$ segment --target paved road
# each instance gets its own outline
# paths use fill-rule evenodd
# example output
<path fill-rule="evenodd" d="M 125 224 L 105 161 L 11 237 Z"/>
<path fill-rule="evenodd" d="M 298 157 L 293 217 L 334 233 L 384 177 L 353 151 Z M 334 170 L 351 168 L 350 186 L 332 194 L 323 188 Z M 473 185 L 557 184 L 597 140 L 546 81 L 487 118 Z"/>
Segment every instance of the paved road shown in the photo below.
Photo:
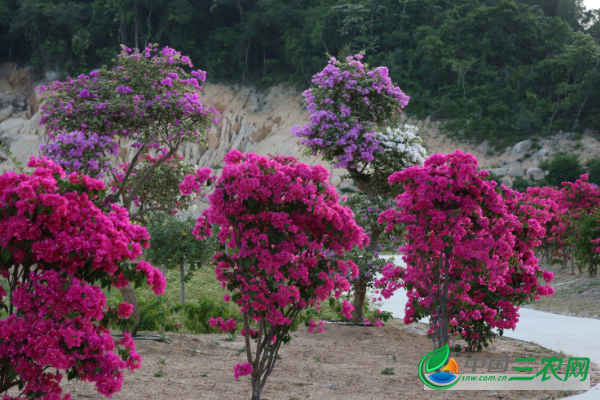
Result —
<path fill-rule="evenodd" d="M 555 351 L 562 351 L 568 355 L 589 357 L 592 361 L 600 366 L 600 319 L 590 319 L 564 316 L 528 309 L 520 308 L 520 320 L 515 331 L 505 331 L 504 335 L 508 337 L 534 343 Z M 395 318 L 404 318 L 404 307 L 407 301 L 407 297 L 405 291 L 397 291 L 392 298 L 383 301 L 382 310 L 392 312 Z M 569 397 L 569 399 L 584 400 L 600 400 L 600 383 L 589 391 L 580 395 Z M 390 260 L 400 267 L 405 265 L 400 256 L 381 256 Z"/>

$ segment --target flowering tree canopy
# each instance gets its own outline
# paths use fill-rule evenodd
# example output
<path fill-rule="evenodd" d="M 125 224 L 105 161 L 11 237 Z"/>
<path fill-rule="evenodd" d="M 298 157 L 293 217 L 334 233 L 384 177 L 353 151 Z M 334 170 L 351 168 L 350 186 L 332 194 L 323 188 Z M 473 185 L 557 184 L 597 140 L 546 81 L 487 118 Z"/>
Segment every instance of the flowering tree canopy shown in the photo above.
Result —
<path fill-rule="evenodd" d="M 200 238 L 210 234 L 210 224 L 220 225 L 219 240 L 231 250 L 224 253 L 217 253 L 215 257 L 217 280 L 232 293 L 231 300 L 240 306 L 243 317 L 248 362 L 235 367 L 236 376 L 252 374 L 252 399 L 259 400 L 261 391 L 273 368 L 280 345 L 291 340 L 290 332 L 296 329 L 296 318 L 301 310 L 311 305 L 318 305 L 332 294 L 337 297 L 349 288 L 348 276 L 357 276 L 358 270 L 352 261 L 346 262 L 327 257 L 330 250 L 341 256 L 355 246 L 364 246 L 369 242 L 362 229 L 354 221 L 352 212 L 339 204 L 339 197 L 334 187 L 328 184 L 329 172 L 319 165 L 313 167 L 298 162 L 292 157 L 273 156 L 269 158 L 253 154 L 243 154 L 234 149 L 226 155 L 223 171 L 215 187 L 215 192 L 209 196 L 210 208 L 205 210 L 194 231 Z M 252 355 L 250 339 L 256 341 L 256 356 Z M 347 303 L 343 312 L 348 313 L 352 306 Z"/>
<path fill-rule="evenodd" d="M 42 152 L 50 156 L 69 171 L 80 171 L 95 176 L 111 171 L 108 157 L 118 153 L 118 142 L 122 139 L 130 140 L 137 151 L 122 178 L 116 181 L 121 183 L 115 197 L 123 196 L 123 203 L 128 209 L 147 177 L 167 159 L 173 156 L 181 143 L 194 141 L 205 145 L 205 137 L 216 112 L 200 103 L 199 81 L 205 81 L 206 73 L 200 70 L 192 71 L 190 76 L 182 67 L 194 67 L 188 57 L 167 46 L 155 55 L 157 45 L 151 45 L 142 52 L 123 47 L 121 52 L 114 61 L 115 67 L 111 69 L 106 68 L 62 82 L 55 82 L 51 87 L 41 87 L 40 91 L 50 90 L 50 96 L 42 106 L 42 117 L 39 123 L 47 126 L 50 143 L 41 147 Z M 138 178 L 139 182 L 124 195 L 125 189 L 129 184 L 128 179 L 140 158 L 151 150 L 166 147 L 159 158 Z"/>
<path fill-rule="evenodd" d="M 145 228 L 130 224 L 127 211 L 119 205 L 111 205 L 111 212 L 103 212 L 93 202 L 106 196 L 104 182 L 72 172 L 67 178 L 61 167 L 48 160 L 32 158 L 28 166 L 35 169 L 32 175 L 7 172 L 0 176 L 0 271 L 9 283 L 8 305 L 5 300 L 7 295 L 0 287 L 0 304 L 8 311 L 8 317 L 0 322 L 0 360 L 3 372 L 0 376 L 0 392 L 17 387 L 21 394 L 6 399 L 42 398 L 59 400 L 62 390 L 59 385 L 64 370 L 69 378 L 95 382 L 99 393 L 109 396 L 120 390 L 124 369 L 139 369 L 141 359 L 130 336 L 126 334 L 118 343 L 122 348 L 117 349 L 108 327 L 130 316 L 133 307 L 125 302 L 115 310 L 107 310 L 106 297 L 97 285 L 121 287 L 131 282 L 140 285 L 147 282 L 157 295 L 165 291 L 165 278 L 145 260 L 133 263 L 142 253 L 142 248 L 147 247 L 149 238 Z"/>
<path fill-rule="evenodd" d="M 111 69 L 106 68 L 62 82 L 55 82 L 51 87 L 41 87 L 40 91 L 50 90 L 50 95 L 41 108 L 42 116 L 39 123 L 47 125 L 50 142 L 39 149 L 69 171 L 79 172 L 101 177 L 107 172 L 111 174 L 113 191 L 103 206 L 119 201 L 132 215 L 132 219 L 145 224 L 144 214 L 151 211 L 172 212 L 177 209 L 185 210 L 192 204 L 192 198 L 180 197 L 177 191 L 181 178 L 194 170 L 175 154 L 181 144 L 187 142 L 205 143 L 205 137 L 216 112 L 200 103 L 200 81 L 205 81 L 206 73 L 200 70 L 186 72 L 185 68 L 193 67 L 190 58 L 166 46 L 158 53 L 156 45 L 150 45 L 142 52 L 122 46 L 122 50 L 114 61 L 115 67 Z M 119 143 L 131 142 L 133 157 L 118 168 L 111 168 L 109 159 L 119 153 Z M 139 307 L 135 293 L 129 286 L 121 288 L 123 298 L 134 305 L 133 319 L 138 321 Z M 135 334 L 137 330 L 137 322 L 131 330 Z"/>
<path fill-rule="evenodd" d="M 385 127 L 408 104 L 409 98 L 398 87 L 393 85 L 387 67 L 379 67 L 371 70 L 360 61 L 363 57 L 363 52 L 354 56 L 347 57 L 345 61 L 339 61 L 333 56 L 323 71 L 316 74 L 311 81 L 318 87 L 305 91 L 303 94 L 309 104 L 307 108 L 311 115 L 311 122 L 303 127 L 295 127 L 293 133 L 305 139 L 301 142 L 313 152 L 322 154 L 327 161 L 332 161 L 336 167 L 355 169 L 370 163 L 375 159 L 374 153 L 383 150 L 375 132 L 376 126 Z"/>
<path fill-rule="evenodd" d="M 478 348 L 493 335 L 491 328 L 513 328 L 518 319 L 518 305 L 525 300 L 540 295 L 551 294 L 551 287 L 538 287 L 537 277 L 542 275 L 532 250 L 538 243 L 544 231 L 540 224 L 548 218 L 547 204 L 521 204 L 519 194 L 506 190 L 507 202 L 495 189 L 495 182 L 485 181 L 488 171 L 478 171 L 476 157 L 457 151 L 449 155 L 436 154 L 427 159 L 423 167 L 416 166 L 393 174 L 389 181 L 402 185 L 404 191 L 397 199 L 398 210 L 391 209 L 381 214 L 380 222 L 387 221 L 389 230 L 397 224 L 405 224 L 407 243 L 401 248 L 407 267 L 405 271 L 389 265 L 383 270 L 384 277 L 376 282 L 376 286 L 382 287 L 384 297 L 389 297 L 397 287 L 407 287 L 409 300 L 406 306 L 405 324 L 429 315 L 434 347 L 448 343 L 450 333 L 460 333 L 469 342 L 471 349 Z M 550 280 L 551 276 L 543 275 Z"/>

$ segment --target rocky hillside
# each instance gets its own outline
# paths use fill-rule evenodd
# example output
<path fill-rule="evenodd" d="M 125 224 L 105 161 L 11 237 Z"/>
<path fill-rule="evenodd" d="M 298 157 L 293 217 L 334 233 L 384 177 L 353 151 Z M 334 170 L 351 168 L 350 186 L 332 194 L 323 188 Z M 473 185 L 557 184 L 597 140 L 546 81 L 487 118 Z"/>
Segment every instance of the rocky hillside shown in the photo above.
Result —
<path fill-rule="evenodd" d="M 318 157 L 302 155 L 303 148 L 299 144 L 299 139 L 293 137 L 290 132 L 292 126 L 307 123 L 308 117 L 303 98 L 300 93 L 282 85 L 260 92 L 247 87 L 233 87 L 211 84 L 206 84 L 203 91 L 204 101 L 219 111 L 221 121 L 211 128 L 207 139 L 208 147 L 190 143 L 179 151 L 187 160 L 200 166 L 213 166 L 221 164 L 226 153 L 233 148 L 265 154 L 292 155 L 309 164 L 323 163 L 330 169 L 332 183 L 341 189 L 353 187 L 351 182 L 340 179 L 345 170 L 331 168 Z M 565 133 L 536 141 L 527 140 L 507 149 L 503 154 L 492 153 L 488 142 L 475 146 L 449 138 L 440 131 L 440 123 L 427 120 L 412 120 L 403 116 L 403 122 L 417 126 L 429 153 L 447 153 L 459 149 L 474 154 L 480 161 L 481 167 L 491 169 L 495 174 L 503 177 L 503 182 L 509 187 L 517 176 L 535 180 L 544 177 L 544 171 L 537 168 L 538 163 L 560 151 L 578 154 L 583 161 L 600 154 L 600 142 L 591 136 L 575 139 L 573 135 Z M 9 148 L 15 158 L 25 164 L 29 157 L 38 154 L 39 145 L 46 140 L 44 128 L 38 126 L 39 116 L 38 109 L 43 96 L 35 93 L 34 87 L 40 84 L 46 84 L 57 76 L 53 73 L 47 73 L 45 77 L 36 77 L 26 69 L 19 69 L 9 63 L 0 67 L 0 140 L 5 147 Z M 16 168 L 4 151 L 0 151 L 0 172 Z M 114 162 L 119 163 L 128 160 L 132 155 L 124 145 L 120 155 Z"/>

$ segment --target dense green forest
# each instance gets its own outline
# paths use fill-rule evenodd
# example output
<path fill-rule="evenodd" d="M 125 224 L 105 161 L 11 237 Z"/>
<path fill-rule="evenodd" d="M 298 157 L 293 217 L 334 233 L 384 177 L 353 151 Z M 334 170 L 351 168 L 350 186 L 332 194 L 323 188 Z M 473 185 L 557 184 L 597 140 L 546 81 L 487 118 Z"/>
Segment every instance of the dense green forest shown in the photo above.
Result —
<path fill-rule="evenodd" d="M 286 81 L 300 89 L 309 87 L 311 75 L 321 70 L 327 61 L 326 53 L 340 57 L 365 49 L 369 65 L 388 65 L 392 77 L 411 98 L 409 114 L 444 120 L 449 131 L 475 141 L 490 139 L 499 148 L 532 135 L 600 129 L 600 25 L 597 11 L 586 11 L 579 0 L 158 0 L 0 0 L 0 60 L 32 65 L 40 71 L 51 69 L 75 74 L 89 71 L 111 61 L 120 43 L 139 48 L 150 42 L 171 46 L 190 56 L 197 67 L 208 70 L 212 82 L 239 82 L 265 87 Z"/>

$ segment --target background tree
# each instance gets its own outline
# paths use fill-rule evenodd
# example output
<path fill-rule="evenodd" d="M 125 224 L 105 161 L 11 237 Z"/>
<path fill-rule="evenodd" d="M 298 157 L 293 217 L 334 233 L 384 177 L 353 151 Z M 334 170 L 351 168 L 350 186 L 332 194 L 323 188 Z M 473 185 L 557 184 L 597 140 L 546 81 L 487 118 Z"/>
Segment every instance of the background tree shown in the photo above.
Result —
<path fill-rule="evenodd" d="M 216 236 L 212 236 L 202 241 L 197 240 L 192 233 L 196 221 L 191 217 L 180 217 L 164 213 L 154 213 L 149 220 L 148 229 L 151 238 L 150 246 L 144 253 L 145 258 L 154 265 L 160 265 L 167 269 L 179 268 L 181 293 L 180 298 L 180 305 L 185 303 L 185 282 L 195 270 L 209 263 L 218 248 Z M 187 265 L 187 271 L 183 267 Z"/>
<path fill-rule="evenodd" d="M 411 115 L 423 119 L 428 116 L 444 122 L 444 131 L 479 143 L 492 137 L 496 150 L 503 151 L 505 147 L 532 136 L 595 129 L 600 125 L 600 73 L 597 68 L 600 32 L 597 12 L 583 11 L 581 0 L 420 0 L 261 0 L 204 0 L 196 2 L 185 0 L 118 1 L 6 0 L 0 11 L 0 60 L 34 65 L 41 72 L 51 69 L 76 74 L 93 70 L 109 62 L 121 44 L 142 50 L 147 43 L 168 43 L 204 65 L 212 78 L 220 82 L 250 84 L 265 87 L 287 82 L 299 89 L 311 87 L 310 77 L 321 70 L 326 53 L 343 58 L 364 49 L 366 60 L 373 65 L 387 65 L 392 79 L 403 84 L 403 89 L 412 96 Z"/>
<path fill-rule="evenodd" d="M 579 219 L 574 222 L 576 226 L 577 235 L 574 239 L 573 248 L 573 256 L 578 263 L 581 274 L 583 267 L 587 267 L 590 277 L 596 277 L 598 270 L 599 254 L 597 250 L 600 239 L 600 228 L 598 223 L 600 219 L 600 210 L 595 210 L 593 214 L 586 215 L 582 215 Z"/>
<path fill-rule="evenodd" d="M 47 154 L 70 171 L 81 171 L 98 177 L 107 172 L 112 176 L 114 194 L 108 197 L 108 202 L 119 202 L 137 219 L 143 221 L 144 213 L 155 210 L 171 211 L 175 208 L 183 211 L 192 204 L 192 199 L 165 197 L 177 193 L 177 178 L 191 171 L 176 153 L 181 144 L 187 142 L 205 143 L 205 137 L 215 113 L 200 103 L 198 80 L 205 81 L 206 72 L 198 70 L 187 73 L 182 67 L 193 67 L 189 58 L 170 48 L 166 47 L 157 53 L 155 44 L 142 52 L 124 47 L 113 63 L 117 65 L 111 69 L 107 68 L 61 82 L 55 82 L 53 86 L 39 90 L 50 90 L 50 95 L 42 107 L 40 123 L 47 125 L 50 144 L 41 148 L 42 153 Z M 108 159 L 114 155 L 121 140 L 128 142 L 134 154 L 130 162 L 112 170 Z M 128 286 L 121 289 L 122 298 L 134 306 L 133 320 L 139 321 L 139 307 L 133 287 Z M 132 333 L 137 332 L 137 322 Z M 64 140 L 65 135 L 73 140 Z"/>
<path fill-rule="evenodd" d="M 354 222 L 351 211 L 339 204 L 339 197 L 334 187 L 328 183 L 329 173 L 321 165 L 311 166 L 297 162 L 293 157 L 273 156 L 269 158 L 250 153 L 244 154 L 233 149 L 225 156 L 225 166 L 213 193 L 209 196 L 210 208 L 204 211 L 193 232 L 202 238 L 210 234 L 210 224 L 220 225 L 219 240 L 229 248 L 226 253 L 218 252 L 215 258 L 217 280 L 232 293 L 231 300 L 241 307 L 247 362 L 234 367 L 235 380 L 244 375 L 251 375 L 252 400 L 260 400 L 260 394 L 274 367 L 281 344 L 291 342 L 291 332 L 297 329 L 297 315 L 307 307 L 318 306 L 332 295 L 337 297 L 349 289 L 348 276 L 358 276 L 358 270 L 352 261 L 346 262 L 328 257 L 331 251 L 341 256 L 355 246 L 362 246 L 368 241 L 362 229 Z M 227 332 L 236 328 L 235 320 L 211 319 L 211 325 Z M 348 317 L 352 306 L 344 300 L 343 313 Z M 255 352 L 252 351 L 251 340 L 256 342 Z"/>

